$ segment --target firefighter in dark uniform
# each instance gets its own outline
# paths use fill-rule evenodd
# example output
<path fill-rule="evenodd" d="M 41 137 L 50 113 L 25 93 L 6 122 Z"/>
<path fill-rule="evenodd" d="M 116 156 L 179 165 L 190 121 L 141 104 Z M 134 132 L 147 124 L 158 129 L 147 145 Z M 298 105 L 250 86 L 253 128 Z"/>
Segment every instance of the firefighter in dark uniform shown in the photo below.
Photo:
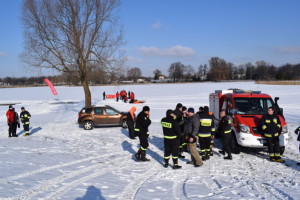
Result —
<path fill-rule="evenodd" d="M 264 137 L 265 137 L 267 142 L 270 159 L 270 161 L 275 162 L 273 161 L 280 162 L 285 162 L 281 159 L 280 152 L 279 139 L 279 135 L 281 127 L 280 119 L 279 119 L 278 115 L 274 113 L 274 109 L 273 107 L 269 107 L 268 110 L 268 114 L 263 116 L 261 120 L 262 129 L 264 133 Z"/>
<path fill-rule="evenodd" d="M 210 151 L 211 151 L 210 147 L 211 143 L 211 138 L 213 134 L 214 136 L 215 131 L 214 122 L 213 116 L 209 114 L 209 110 L 207 106 L 205 106 L 204 109 L 203 113 L 199 115 L 200 125 L 198 133 L 199 141 L 200 145 L 200 149 L 202 157 L 202 160 L 208 160 L 210 157 Z"/>
<path fill-rule="evenodd" d="M 138 151 L 135 155 L 135 156 L 137 160 L 146 161 L 151 161 L 147 158 L 146 157 L 146 149 L 147 149 L 149 145 L 148 138 L 148 127 L 150 126 L 151 122 L 150 118 L 149 120 L 149 115 L 150 109 L 148 106 L 144 106 L 142 111 L 139 113 L 137 117 L 134 132 L 135 130 L 135 136 L 136 134 L 139 138 L 140 142 L 140 147 Z"/>
<path fill-rule="evenodd" d="M 224 155 L 225 155 L 225 151 L 227 154 L 227 156 L 223 158 L 225 159 L 232 160 L 232 158 L 230 146 L 232 135 L 232 121 L 230 117 L 231 116 L 226 115 L 225 111 L 221 111 L 220 114 L 220 118 L 221 116 L 219 127 L 219 131 L 221 135 L 222 140 L 223 150 L 219 152 Z"/>
<path fill-rule="evenodd" d="M 300 141 L 300 126 L 295 130 L 295 134 L 299 135 L 298 136 L 297 139 L 297 141 Z M 299 144 L 299 150 L 298 148 L 300 154 L 300 142 Z M 300 165 L 300 162 L 297 162 L 297 165 Z"/>
<path fill-rule="evenodd" d="M 183 106 L 181 103 L 178 103 L 176 106 L 175 111 L 174 109 L 175 119 L 178 123 L 180 127 L 181 126 L 184 124 L 183 114 L 182 110 Z M 183 133 L 182 132 L 180 137 L 182 138 L 180 141 L 179 146 L 179 153 L 178 157 L 180 158 L 184 158 L 186 157 L 182 155 L 183 151 L 182 149 L 183 137 Z"/>
<path fill-rule="evenodd" d="M 24 131 L 24 136 L 29 136 L 29 128 L 31 115 L 30 114 L 24 107 L 21 108 L 20 119 L 23 125 Z"/>
<path fill-rule="evenodd" d="M 172 154 L 173 165 L 173 169 L 177 169 L 182 167 L 178 164 L 179 144 L 179 142 L 181 134 L 180 129 L 178 122 L 174 119 L 175 115 L 173 111 L 171 110 L 167 110 L 166 115 L 166 117 L 161 120 L 161 124 L 163 129 L 164 139 L 164 149 L 165 147 L 164 158 L 165 162 L 164 167 L 168 167 L 169 163 L 170 155 Z"/>

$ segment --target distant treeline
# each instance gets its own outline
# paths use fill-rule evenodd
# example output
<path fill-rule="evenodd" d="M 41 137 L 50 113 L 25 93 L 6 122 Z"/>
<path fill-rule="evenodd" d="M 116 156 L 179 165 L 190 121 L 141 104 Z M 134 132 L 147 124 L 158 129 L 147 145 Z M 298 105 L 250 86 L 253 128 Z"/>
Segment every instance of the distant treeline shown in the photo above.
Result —
<path fill-rule="evenodd" d="M 209 81 L 240 80 L 265 80 L 269 81 L 284 80 L 300 80 L 300 64 L 286 64 L 278 67 L 270 64 L 264 61 L 258 61 L 254 64 L 250 63 L 242 64 L 237 66 L 218 57 L 212 57 L 209 61 L 209 65 L 200 65 L 195 71 L 195 68 L 189 65 L 185 65 L 180 62 L 172 63 L 168 69 L 168 76 L 162 74 L 159 69 L 153 70 L 153 77 L 143 77 L 141 69 L 137 67 L 124 69 L 117 72 L 105 72 L 102 70 L 94 70 L 88 72 L 89 82 L 90 85 L 99 85 L 122 82 L 123 81 L 128 81 L 137 82 L 141 80 L 144 82 L 148 82 L 152 80 L 161 80 L 161 82 L 186 82 Z M 74 85 L 76 86 L 81 84 L 79 79 L 69 73 L 65 73 L 55 76 L 24 77 L 10 77 L 0 78 L 0 87 L 25 86 L 39 86 L 46 85 L 43 80 L 46 78 L 50 79 L 55 85 Z"/>

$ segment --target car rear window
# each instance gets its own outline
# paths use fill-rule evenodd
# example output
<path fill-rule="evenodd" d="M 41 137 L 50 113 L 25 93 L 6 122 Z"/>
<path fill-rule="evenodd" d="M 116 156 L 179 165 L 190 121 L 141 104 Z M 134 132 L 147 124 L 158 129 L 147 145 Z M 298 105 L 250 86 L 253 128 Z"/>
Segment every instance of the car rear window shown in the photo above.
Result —
<path fill-rule="evenodd" d="M 98 115 L 103 115 L 103 108 L 95 108 L 95 114 Z"/>
<path fill-rule="evenodd" d="M 81 110 L 81 113 L 91 114 L 92 110 L 91 108 L 85 108 Z"/>

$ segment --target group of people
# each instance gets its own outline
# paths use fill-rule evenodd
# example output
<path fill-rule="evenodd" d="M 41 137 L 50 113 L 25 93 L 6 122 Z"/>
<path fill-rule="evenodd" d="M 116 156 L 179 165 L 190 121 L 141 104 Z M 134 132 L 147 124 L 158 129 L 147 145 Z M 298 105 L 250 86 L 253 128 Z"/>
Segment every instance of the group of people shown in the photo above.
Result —
<path fill-rule="evenodd" d="M 128 94 L 125 90 L 121 90 L 120 92 L 117 91 L 115 95 L 116 101 L 118 102 L 120 100 L 126 103 L 129 101 L 129 103 L 134 103 L 135 99 L 135 93 L 131 91 L 128 91 Z M 103 95 L 103 100 L 107 99 L 106 98 L 106 94 L 104 90 Z"/>
<path fill-rule="evenodd" d="M 9 109 L 6 113 L 7 121 L 7 123 L 9 127 L 8 133 L 8 137 L 18 137 L 17 133 L 16 135 L 17 129 L 17 127 L 20 128 L 20 120 L 22 124 L 24 129 L 24 136 L 29 136 L 29 129 L 31 114 L 23 107 L 21 108 L 20 119 L 18 113 L 16 112 L 14 107 L 11 105 L 10 104 Z"/>
<path fill-rule="evenodd" d="M 118 103 L 119 99 L 124 102 L 127 103 L 129 100 L 129 103 L 134 103 L 135 97 L 135 96 L 134 92 L 130 91 L 128 91 L 128 94 L 125 90 L 121 90 L 123 91 L 120 91 L 120 94 L 117 90 L 116 96 L 116 100 Z"/>
<path fill-rule="evenodd" d="M 191 153 L 191 160 L 186 163 L 199 167 L 203 165 L 203 161 L 210 159 L 210 156 L 213 156 L 212 148 L 214 144 L 215 133 L 217 128 L 222 141 L 222 148 L 218 152 L 223 155 L 225 160 L 232 160 L 231 146 L 232 136 L 232 128 L 233 119 L 223 111 L 220 112 L 220 118 L 216 126 L 214 122 L 216 118 L 213 113 L 209 112 L 208 106 L 200 107 L 198 112 L 196 113 L 193 107 L 188 108 L 179 103 L 176 106 L 175 110 L 170 109 L 166 111 L 166 116 L 160 120 L 163 131 L 164 145 L 164 167 L 168 167 L 172 155 L 173 169 L 177 169 L 182 167 L 178 164 L 178 158 L 186 158 L 182 155 L 183 151 Z M 127 118 L 127 122 L 129 133 L 129 137 L 132 139 L 139 138 L 140 142 L 140 147 L 134 157 L 139 161 L 150 161 L 146 156 L 146 151 L 149 145 L 148 138 L 149 134 L 148 131 L 151 121 L 149 117 L 150 113 L 150 109 L 148 106 L 144 106 L 142 110 L 136 117 L 135 114 L 136 108 L 132 107 L 128 113 Z M 268 110 L 268 114 L 263 116 L 261 123 L 262 129 L 267 142 L 270 159 L 273 162 L 285 162 L 280 158 L 279 145 L 279 135 L 280 121 L 277 115 L 274 114 L 274 110 L 271 106 Z M 298 136 L 298 141 L 300 141 L 300 126 L 294 131 Z M 300 143 L 299 145 L 299 153 L 300 151 Z M 199 145 L 200 150 L 197 149 Z M 300 165 L 299 161 L 297 164 Z"/>
<path fill-rule="evenodd" d="M 209 110 L 207 106 L 199 108 L 199 112 L 195 113 L 194 108 L 187 108 L 180 103 L 178 103 L 174 111 L 169 109 L 166 113 L 166 115 L 161 121 L 163 131 L 164 143 L 164 167 L 168 167 L 171 156 L 173 161 L 173 169 L 177 169 L 182 167 L 178 164 L 178 158 L 186 158 L 181 154 L 185 151 L 191 153 L 191 161 L 187 162 L 187 164 L 192 164 L 196 167 L 202 166 L 204 160 L 208 160 L 213 154 L 212 149 L 214 142 L 215 129 L 214 116 Z M 148 131 L 151 121 L 149 117 L 150 109 L 148 106 L 144 106 L 141 112 L 135 117 L 136 108 L 132 107 L 128 113 L 127 118 L 127 122 L 129 133 L 129 137 L 132 139 L 139 138 L 140 142 L 140 147 L 134 157 L 139 161 L 150 161 L 146 156 L 146 151 L 149 145 L 148 140 L 149 135 Z M 221 120 L 219 126 L 219 130 L 223 139 L 223 149 L 219 151 L 224 155 L 227 154 L 224 158 L 230 160 L 232 159 L 231 153 L 229 145 L 231 134 L 231 120 L 222 110 L 221 115 Z M 198 146 L 200 147 L 200 153 L 199 155 Z"/>

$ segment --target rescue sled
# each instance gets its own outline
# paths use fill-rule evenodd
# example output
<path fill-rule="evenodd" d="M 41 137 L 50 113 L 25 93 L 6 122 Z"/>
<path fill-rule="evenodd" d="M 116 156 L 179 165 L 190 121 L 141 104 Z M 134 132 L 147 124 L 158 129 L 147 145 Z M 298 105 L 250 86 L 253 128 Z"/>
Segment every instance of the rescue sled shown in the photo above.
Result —
<path fill-rule="evenodd" d="M 147 101 L 143 100 L 139 100 L 135 99 L 133 103 L 136 104 L 145 103 Z"/>

